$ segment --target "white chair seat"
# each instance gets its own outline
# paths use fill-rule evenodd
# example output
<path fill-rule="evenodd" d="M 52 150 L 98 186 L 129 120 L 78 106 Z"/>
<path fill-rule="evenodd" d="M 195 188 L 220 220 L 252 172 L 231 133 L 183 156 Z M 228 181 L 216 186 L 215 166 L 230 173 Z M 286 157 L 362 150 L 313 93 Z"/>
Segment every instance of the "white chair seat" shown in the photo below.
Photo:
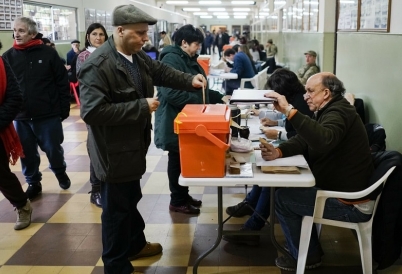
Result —
<path fill-rule="evenodd" d="M 375 203 L 373 213 L 369 221 L 360 223 L 354 223 L 324 219 L 323 215 L 327 198 L 356 199 L 365 197 L 377 189 L 381 184 L 385 184 L 388 177 L 396 167 L 393 166 L 379 179 L 369 187 L 364 190 L 357 192 L 338 192 L 321 190 L 317 191 L 315 206 L 313 216 L 305 216 L 303 217 L 297 265 L 297 274 L 304 273 L 310 240 L 313 223 L 328 225 L 352 229 L 356 231 L 358 237 L 363 271 L 364 274 L 372 274 L 372 248 L 371 244 L 372 228 L 372 224 L 376 210 L 381 194 L 378 195 Z"/>

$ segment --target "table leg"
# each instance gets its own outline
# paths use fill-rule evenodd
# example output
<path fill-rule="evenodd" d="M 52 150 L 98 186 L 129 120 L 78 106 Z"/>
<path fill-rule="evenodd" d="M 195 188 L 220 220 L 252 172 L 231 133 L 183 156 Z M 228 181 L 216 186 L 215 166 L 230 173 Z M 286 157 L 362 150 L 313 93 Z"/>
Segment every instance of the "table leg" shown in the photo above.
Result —
<path fill-rule="evenodd" d="M 290 258 L 297 264 L 297 260 L 291 256 L 291 254 L 287 251 L 276 241 L 274 225 L 275 225 L 275 187 L 271 187 L 270 190 L 270 233 L 271 241 L 275 248 L 281 253 L 286 256 Z"/>
<path fill-rule="evenodd" d="M 212 247 L 203 253 L 197 258 L 193 267 L 193 274 L 197 274 L 199 264 L 205 257 L 218 247 L 220 243 L 222 238 L 223 224 L 223 217 L 222 192 L 222 188 L 220 185 L 218 188 L 217 186 L 218 192 L 218 234 L 215 243 L 211 246 Z"/>

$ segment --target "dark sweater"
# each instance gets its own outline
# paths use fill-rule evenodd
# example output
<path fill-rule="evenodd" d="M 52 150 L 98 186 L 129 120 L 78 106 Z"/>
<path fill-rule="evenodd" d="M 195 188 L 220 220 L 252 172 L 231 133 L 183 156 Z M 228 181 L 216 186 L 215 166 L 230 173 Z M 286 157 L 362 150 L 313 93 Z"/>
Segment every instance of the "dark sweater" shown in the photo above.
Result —
<path fill-rule="evenodd" d="M 282 152 L 284 157 L 300 154 L 304 154 L 308 151 L 309 158 L 308 161 L 313 174 L 316 180 L 316 186 L 322 189 L 327 190 L 350 192 L 359 191 L 367 187 L 370 176 L 373 170 L 373 164 L 371 158 L 367 135 L 363 124 L 354 107 L 348 103 L 346 99 L 339 95 L 333 98 L 327 105 L 317 112 L 316 117 L 313 119 L 298 112 L 289 120 L 298 133 L 297 135 L 278 147 Z"/>

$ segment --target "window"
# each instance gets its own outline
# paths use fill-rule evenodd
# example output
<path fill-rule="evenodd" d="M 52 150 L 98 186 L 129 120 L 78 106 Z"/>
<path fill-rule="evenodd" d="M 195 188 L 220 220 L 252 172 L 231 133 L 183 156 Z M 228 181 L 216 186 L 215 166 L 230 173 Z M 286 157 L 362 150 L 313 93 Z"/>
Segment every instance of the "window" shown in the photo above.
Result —
<path fill-rule="evenodd" d="M 77 39 L 77 21 L 76 8 L 65 7 L 61 6 L 54 6 L 43 4 L 43 5 L 34 3 L 24 2 L 23 5 L 23 16 L 32 18 L 37 24 L 39 32 L 43 34 L 43 36 L 53 41 L 65 41 L 70 40 Z"/>

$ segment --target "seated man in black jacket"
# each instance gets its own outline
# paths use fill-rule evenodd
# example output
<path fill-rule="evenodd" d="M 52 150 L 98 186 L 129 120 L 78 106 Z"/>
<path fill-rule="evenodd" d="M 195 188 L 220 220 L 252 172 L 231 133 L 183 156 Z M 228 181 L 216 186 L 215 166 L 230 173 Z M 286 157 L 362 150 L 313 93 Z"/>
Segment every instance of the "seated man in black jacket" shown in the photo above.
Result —
<path fill-rule="evenodd" d="M 297 132 L 296 136 L 275 148 L 270 144 L 261 147 L 262 159 L 269 160 L 301 154 L 308 154 L 307 161 L 316 181 L 316 186 L 307 188 L 281 188 L 276 191 L 276 213 L 284 233 L 290 254 L 296 259 L 298 255 L 302 220 L 304 216 L 313 216 L 316 194 L 319 189 L 334 191 L 349 192 L 360 191 L 367 188 L 370 176 L 374 170 L 367 136 L 364 126 L 355 108 L 343 97 L 345 90 L 342 82 L 332 73 L 325 72 L 313 75 L 307 80 L 305 98 L 310 110 L 315 112 L 313 119 L 303 114 L 287 102 L 286 98 L 282 95 L 272 92 L 265 95 L 277 100 L 274 104 L 276 110 L 283 112 Z M 324 218 L 352 222 L 364 222 L 370 219 L 374 206 L 374 200 L 343 200 L 329 197 L 326 202 L 324 214 Z M 319 241 L 317 232 L 313 227 L 307 258 L 306 268 L 310 269 L 320 266 L 323 253 Z M 296 263 L 285 255 L 276 259 L 275 263 L 279 268 L 289 271 L 295 271 Z"/>

